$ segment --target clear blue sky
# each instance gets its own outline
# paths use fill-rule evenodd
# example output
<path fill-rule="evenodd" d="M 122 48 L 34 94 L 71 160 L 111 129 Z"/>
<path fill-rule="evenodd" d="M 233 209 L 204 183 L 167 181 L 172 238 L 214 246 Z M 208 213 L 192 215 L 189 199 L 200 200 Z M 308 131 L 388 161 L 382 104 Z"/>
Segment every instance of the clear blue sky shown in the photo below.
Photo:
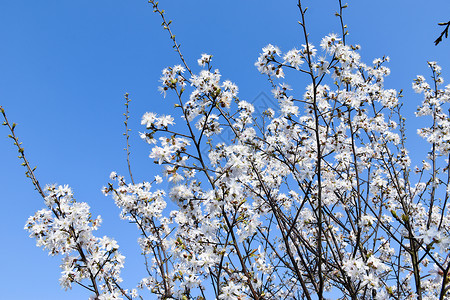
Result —
<path fill-rule="evenodd" d="M 169 96 L 164 100 L 157 90 L 161 68 L 179 63 L 166 32 L 161 29 L 159 17 L 145 1 L 94 0 L 49 0 L 45 1 L 3 0 L 0 4 L 0 103 L 6 110 L 10 120 L 18 123 L 17 132 L 32 163 L 38 166 L 37 175 L 42 184 L 50 183 L 69 184 L 74 190 L 76 199 L 90 203 L 93 215 L 102 214 L 104 223 L 98 235 L 108 235 L 117 239 L 126 257 L 125 286 L 131 288 L 144 273 L 136 241 L 137 236 L 134 226 L 120 221 L 112 199 L 103 196 L 99 189 L 108 182 L 108 175 L 113 170 L 125 175 L 126 171 L 123 132 L 123 94 L 129 91 L 131 99 L 132 157 L 137 180 L 151 179 L 156 170 L 148 156 L 149 149 L 137 136 L 141 116 L 147 111 L 170 112 L 173 105 Z M 304 43 L 297 22 L 299 15 L 294 1 L 210 1 L 160 0 L 160 6 L 166 10 L 168 18 L 174 20 L 173 29 L 189 63 L 196 71 L 196 61 L 202 53 L 214 54 L 214 66 L 220 69 L 224 79 L 229 79 L 239 85 L 241 98 L 252 101 L 262 90 L 270 95 L 270 86 L 253 65 L 262 47 L 270 42 L 285 51 Z M 352 0 L 344 15 L 350 34 L 347 42 L 362 45 L 362 59 L 369 64 L 374 58 L 390 55 L 391 74 L 386 81 L 387 88 L 405 89 L 405 113 L 409 119 L 409 145 L 416 158 L 418 150 L 425 152 L 422 141 L 415 136 L 417 122 L 410 118 L 421 98 L 411 91 L 411 81 L 418 73 L 429 77 L 426 60 L 437 60 L 442 67 L 444 79 L 450 79 L 450 39 L 446 39 L 437 47 L 432 43 L 442 30 L 436 24 L 450 20 L 450 2 L 446 0 L 414 1 L 408 0 Z M 25 174 L 5 127 L 0 127 L 0 198 L 2 206 L 0 221 L 0 289 L 2 299 L 87 299 L 89 294 L 80 287 L 65 293 L 58 285 L 60 258 L 51 258 L 31 240 L 23 227 L 28 217 L 44 205 Z M 309 6 L 307 18 L 311 41 L 318 46 L 321 37 L 331 32 L 340 33 L 335 12 L 338 8 L 337 0 L 305 0 L 304 5 Z M 304 86 L 293 86 L 302 94 Z"/>

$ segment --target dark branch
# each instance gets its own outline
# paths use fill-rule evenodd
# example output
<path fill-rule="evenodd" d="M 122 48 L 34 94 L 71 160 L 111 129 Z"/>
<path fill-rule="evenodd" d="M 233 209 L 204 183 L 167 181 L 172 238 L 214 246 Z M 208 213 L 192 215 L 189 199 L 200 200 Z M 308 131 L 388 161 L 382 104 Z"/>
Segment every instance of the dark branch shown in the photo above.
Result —
<path fill-rule="evenodd" d="M 442 31 L 440 35 L 434 42 L 436 46 L 441 42 L 444 35 L 445 35 L 445 38 L 448 38 L 448 34 L 450 25 L 450 21 L 446 23 L 438 23 L 439 26 L 446 26 L 444 30 Z"/>

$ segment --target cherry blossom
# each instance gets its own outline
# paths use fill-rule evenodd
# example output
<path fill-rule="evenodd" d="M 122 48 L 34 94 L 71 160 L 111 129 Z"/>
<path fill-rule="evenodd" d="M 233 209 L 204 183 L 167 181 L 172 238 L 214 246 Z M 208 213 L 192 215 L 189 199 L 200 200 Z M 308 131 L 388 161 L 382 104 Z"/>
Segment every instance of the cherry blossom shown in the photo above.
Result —
<path fill-rule="evenodd" d="M 147 143 L 149 154 L 160 174 L 148 181 L 135 182 L 130 167 L 129 177 L 112 172 L 103 193 L 111 197 L 120 210 L 120 218 L 135 225 L 140 236 L 137 241 L 145 261 L 146 276 L 131 290 L 123 288 L 120 273 L 125 263 L 116 241 L 107 237 L 94 237 L 93 232 L 101 225 L 101 217 L 92 218 L 88 204 L 76 201 L 69 186 L 48 185 L 42 192 L 26 159 L 21 155 L 35 186 L 43 197 L 46 207 L 29 218 L 25 227 L 37 244 L 51 254 L 62 256 L 60 284 L 69 290 L 74 282 L 87 288 L 95 299 L 135 299 L 147 292 L 158 299 L 324 299 L 328 297 L 355 299 L 449 299 L 450 203 L 450 119 L 449 115 L 450 85 L 443 88 L 442 68 L 435 62 L 429 62 L 432 82 L 428 83 L 424 76 L 416 76 L 412 89 L 424 96 L 415 116 L 425 119 L 429 126 L 418 129 L 418 133 L 431 147 L 418 166 L 414 166 L 406 146 L 405 119 L 402 115 L 402 92 L 383 87 L 391 71 L 386 67 L 390 57 L 377 58 L 367 65 L 359 53 L 360 45 L 347 45 L 345 25 L 340 35 L 333 33 L 323 37 L 317 48 L 310 40 L 305 19 L 306 10 L 298 0 L 300 28 L 304 36 L 298 46 L 284 52 L 273 43 L 263 47 L 255 63 L 257 70 L 267 78 L 276 104 L 259 114 L 252 102 L 240 98 L 238 86 L 214 68 L 213 54 L 200 54 L 197 69 L 189 67 L 158 3 L 150 0 L 155 12 L 160 15 L 181 62 L 162 71 L 159 90 L 174 101 L 174 113 L 145 112 L 142 117 L 140 137 Z M 20 144 L 2 109 L 5 120 L 21 153 Z M 289 84 L 294 81 L 297 75 L 304 84 Z"/>

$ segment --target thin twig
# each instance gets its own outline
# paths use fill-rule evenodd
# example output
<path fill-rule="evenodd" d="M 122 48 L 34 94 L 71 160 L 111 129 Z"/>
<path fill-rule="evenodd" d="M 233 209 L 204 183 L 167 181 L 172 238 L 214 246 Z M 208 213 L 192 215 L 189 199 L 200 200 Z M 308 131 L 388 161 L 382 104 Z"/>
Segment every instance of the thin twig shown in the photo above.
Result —
<path fill-rule="evenodd" d="M 130 177 L 131 181 L 134 186 L 134 181 L 131 169 L 130 156 L 130 152 L 129 135 L 129 131 L 131 131 L 132 130 L 128 128 L 129 110 L 129 104 L 131 101 L 131 99 L 129 99 L 129 94 L 125 92 L 124 98 L 125 96 L 126 104 L 125 102 L 126 111 L 124 114 L 125 118 L 124 125 L 125 123 L 126 132 L 122 135 L 126 136 L 126 148 L 123 150 L 126 150 L 127 156 L 127 164 Z"/>
<path fill-rule="evenodd" d="M 446 26 L 444 30 L 442 31 L 440 35 L 434 42 L 436 46 L 441 42 L 444 35 L 445 35 L 445 38 L 448 38 L 448 34 L 450 25 L 450 21 L 446 23 L 438 23 L 439 26 Z"/>
<path fill-rule="evenodd" d="M 26 167 L 27 171 L 25 173 L 27 177 L 31 179 L 33 184 L 40 195 L 45 199 L 45 195 L 34 173 L 36 169 L 36 167 L 32 168 L 29 163 L 25 155 L 25 153 L 24 148 L 20 145 L 23 143 L 19 142 L 18 138 L 15 134 L 15 128 L 17 124 L 15 123 L 11 124 L 8 120 L 4 109 L 1 105 L 0 110 L 3 116 L 4 120 L 3 125 L 8 127 L 10 131 L 11 134 L 8 135 L 8 137 L 14 140 L 14 145 L 16 145 L 18 149 L 19 154 L 18 158 L 23 160 L 22 166 Z"/>

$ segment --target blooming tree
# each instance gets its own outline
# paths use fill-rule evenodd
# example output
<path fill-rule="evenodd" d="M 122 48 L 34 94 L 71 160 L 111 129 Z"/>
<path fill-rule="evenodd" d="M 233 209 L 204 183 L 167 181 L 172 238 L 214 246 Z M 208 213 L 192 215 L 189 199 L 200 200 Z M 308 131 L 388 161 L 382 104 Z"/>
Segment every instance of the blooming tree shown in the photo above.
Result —
<path fill-rule="evenodd" d="M 52 185 L 41 188 L 4 109 L 0 109 L 29 176 L 47 206 L 28 219 L 25 227 L 33 238 L 52 255 L 62 255 L 60 284 L 67 289 L 77 283 L 90 291 L 93 299 L 142 299 L 146 289 L 160 299 L 321 299 L 328 297 L 346 299 L 450 299 L 449 284 L 450 216 L 448 212 L 450 187 L 450 120 L 447 106 L 450 99 L 450 86 L 442 88 L 441 68 L 434 62 L 429 62 L 432 76 L 431 84 L 421 75 L 413 81 L 413 88 L 425 98 L 416 113 L 417 117 L 429 116 L 430 126 L 417 131 L 430 145 L 430 151 L 418 167 L 412 167 L 405 144 L 405 121 L 401 113 L 401 92 L 384 88 L 383 83 L 390 71 L 385 65 L 389 57 L 377 58 L 370 64 L 364 63 L 358 52 L 359 46 L 346 44 L 347 31 L 341 14 L 346 6 L 339 1 L 339 12 L 342 34 L 325 36 L 317 47 L 310 43 L 305 19 L 306 9 L 298 0 L 299 24 L 304 37 L 304 45 L 284 51 L 270 44 L 263 48 L 254 66 L 269 79 L 277 104 L 256 115 L 253 104 L 239 98 L 237 86 L 229 80 L 222 81 L 220 71 L 214 68 L 212 55 L 202 54 L 198 61 L 198 71 L 187 64 L 163 11 L 156 2 L 150 0 L 153 9 L 161 18 L 182 63 L 162 70 L 160 91 L 177 99 L 174 116 L 148 112 L 143 115 L 141 123 L 145 128 L 140 137 L 150 146 L 150 158 L 161 167 L 162 174 L 148 181 L 134 182 L 130 167 L 129 180 L 113 171 L 103 193 L 111 196 L 121 210 L 120 217 L 136 224 L 147 276 L 132 289 L 123 287 L 120 271 L 125 264 L 116 240 L 92 234 L 101 222 L 100 217 L 93 218 L 86 203 L 76 202 L 69 187 Z M 306 86 L 290 88 L 288 75 L 298 73 L 310 82 Z M 176 203 L 176 209 L 168 211 L 167 201 Z M 168 191 L 160 187 L 163 181 L 171 183 Z M 126 97 L 127 123 L 129 98 L 127 93 Z"/>

